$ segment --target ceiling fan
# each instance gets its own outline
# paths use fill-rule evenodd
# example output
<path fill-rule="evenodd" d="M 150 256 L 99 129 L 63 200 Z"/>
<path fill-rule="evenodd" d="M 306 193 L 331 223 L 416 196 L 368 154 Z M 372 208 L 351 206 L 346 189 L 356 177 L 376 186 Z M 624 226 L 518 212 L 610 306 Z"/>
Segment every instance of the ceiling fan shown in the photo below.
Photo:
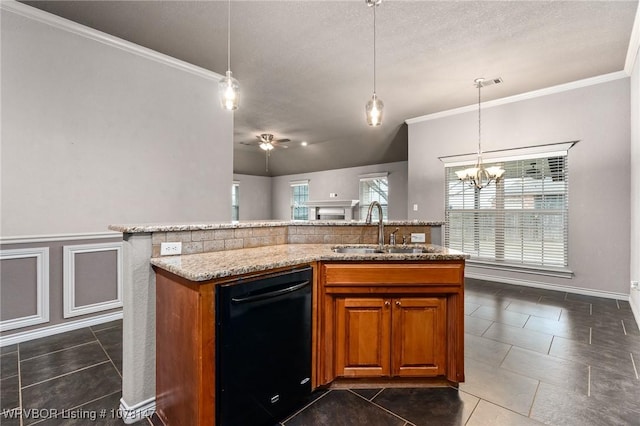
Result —
<path fill-rule="evenodd" d="M 265 151 L 266 171 L 268 171 L 268 165 L 271 151 L 276 148 L 289 148 L 286 143 L 290 142 L 290 139 L 275 139 L 273 134 L 264 133 L 256 136 L 258 140 L 257 142 L 241 142 L 242 144 L 247 145 L 253 145 L 257 144 L 261 149 Z"/>

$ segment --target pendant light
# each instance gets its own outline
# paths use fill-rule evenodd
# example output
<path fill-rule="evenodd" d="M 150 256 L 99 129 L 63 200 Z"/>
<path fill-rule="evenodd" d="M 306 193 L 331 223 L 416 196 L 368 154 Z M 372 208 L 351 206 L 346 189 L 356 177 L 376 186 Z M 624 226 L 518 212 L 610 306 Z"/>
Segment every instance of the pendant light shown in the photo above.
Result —
<path fill-rule="evenodd" d="M 456 171 L 458 178 L 464 182 L 469 182 L 469 184 L 479 190 L 485 188 L 492 182 L 498 182 L 506 171 L 498 166 L 489 167 L 485 169 L 482 162 L 481 135 L 481 88 L 484 86 L 503 82 L 501 78 L 487 80 L 479 78 L 473 81 L 478 90 L 478 148 L 476 166 L 459 171 Z"/>
<path fill-rule="evenodd" d="M 375 127 L 381 125 L 384 105 L 382 101 L 377 97 L 376 90 L 376 7 L 381 4 L 382 0 L 364 0 L 368 6 L 373 8 L 373 94 L 371 98 L 367 103 L 365 108 L 367 123 L 370 126 Z"/>
<path fill-rule="evenodd" d="M 231 4 L 231 0 L 228 0 L 228 67 L 225 77 L 219 81 L 218 89 L 222 108 L 226 110 L 234 110 L 238 109 L 239 103 L 239 84 L 237 80 L 232 77 L 232 73 L 230 69 L 230 30 L 231 20 L 230 16 Z"/>

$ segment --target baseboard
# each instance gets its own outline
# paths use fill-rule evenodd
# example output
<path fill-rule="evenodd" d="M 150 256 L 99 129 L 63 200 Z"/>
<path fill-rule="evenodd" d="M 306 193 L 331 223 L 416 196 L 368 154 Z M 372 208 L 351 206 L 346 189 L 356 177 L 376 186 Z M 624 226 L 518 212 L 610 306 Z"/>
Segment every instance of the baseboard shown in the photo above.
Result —
<path fill-rule="evenodd" d="M 155 400 L 155 396 L 146 400 L 130 406 L 121 397 L 119 412 L 121 418 L 125 424 L 131 424 L 150 416 L 155 412 L 156 403 Z"/>
<path fill-rule="evenodd" d="M 639 305 L 635 299 L 634 301 L 632 297 L 630 297 L 630 303 L 631 309 L 637 324 L 640 329 L 640 308 L 637 306 Z M 636 290 L 631 290 L 632 292 Z"/>
<path fill-rule="evenodd" d="M 121 319 L 123 318 L 123 313 L 120 311 L 112 313 L 96 316 L 80 320 L 72 321 L 68 321 L 63 323 L 27 331 L 11 334 L 7 336 L 0 336 L 0 347 L 8 346 L 14 344 L 62 333 Z"/>
<path fill-rule="evenodd" d="M 629 295 L 621 293 L 610 292 L 598 290 L 593 290 L 577 287 L 551 284 L 527 280 L 482 274 L 465 272 L 465 277 L 470 278 L 503 283 L 524 286 L 539 288 L 558 291 L 562 291 L 570 293 L 619 300 L 629 301 Z"/>

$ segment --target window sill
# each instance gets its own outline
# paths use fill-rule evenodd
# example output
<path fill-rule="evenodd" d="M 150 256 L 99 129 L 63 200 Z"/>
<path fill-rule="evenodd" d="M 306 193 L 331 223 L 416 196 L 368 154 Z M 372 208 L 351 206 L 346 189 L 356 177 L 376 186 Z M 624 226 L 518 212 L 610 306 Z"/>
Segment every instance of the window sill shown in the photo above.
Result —
<path fill-rule="evenodd" d="M 469 266 L 494 270 L 525 273 L 530 274 L 540 275 L 570 279 L 574 276 L 573 271 L 567 268 L 548 267 L 542 266 L 529 265 L 513 264 L 495 261 L 491 261 L 475 259 L 470 259 L 465 263 Z"/>

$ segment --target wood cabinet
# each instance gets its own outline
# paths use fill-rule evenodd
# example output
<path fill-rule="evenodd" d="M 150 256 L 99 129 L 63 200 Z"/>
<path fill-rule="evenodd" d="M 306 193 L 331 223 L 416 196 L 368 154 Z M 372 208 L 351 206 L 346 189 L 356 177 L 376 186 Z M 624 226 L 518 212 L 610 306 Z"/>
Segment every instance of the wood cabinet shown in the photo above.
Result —
<path fill-rule="evenodd" d="M 335 300 L 336 306 L 336 340 L 335 351 L 337 376 L 352 377 L 426 377 L 443 375 L 445 371 L 446 345 L 446 298 L 404 297 L 395 298 L 363 297 L 358 298 L 340 297 Z"/>
<path fill-rule="evenodd" d="M 464 261 L 427 262 L 347 263 L 323 263 L 320 268 L 319 285 L 323 299 L 320 305 L 319 350 L 322 355 L 318 361 L 318 376 L 321 384 L 327 384 L 338 378 L 423 378 L 440 377 L 455 383 L 464 381 L 463 323 L 464 308 L 463 295 Z"/>

